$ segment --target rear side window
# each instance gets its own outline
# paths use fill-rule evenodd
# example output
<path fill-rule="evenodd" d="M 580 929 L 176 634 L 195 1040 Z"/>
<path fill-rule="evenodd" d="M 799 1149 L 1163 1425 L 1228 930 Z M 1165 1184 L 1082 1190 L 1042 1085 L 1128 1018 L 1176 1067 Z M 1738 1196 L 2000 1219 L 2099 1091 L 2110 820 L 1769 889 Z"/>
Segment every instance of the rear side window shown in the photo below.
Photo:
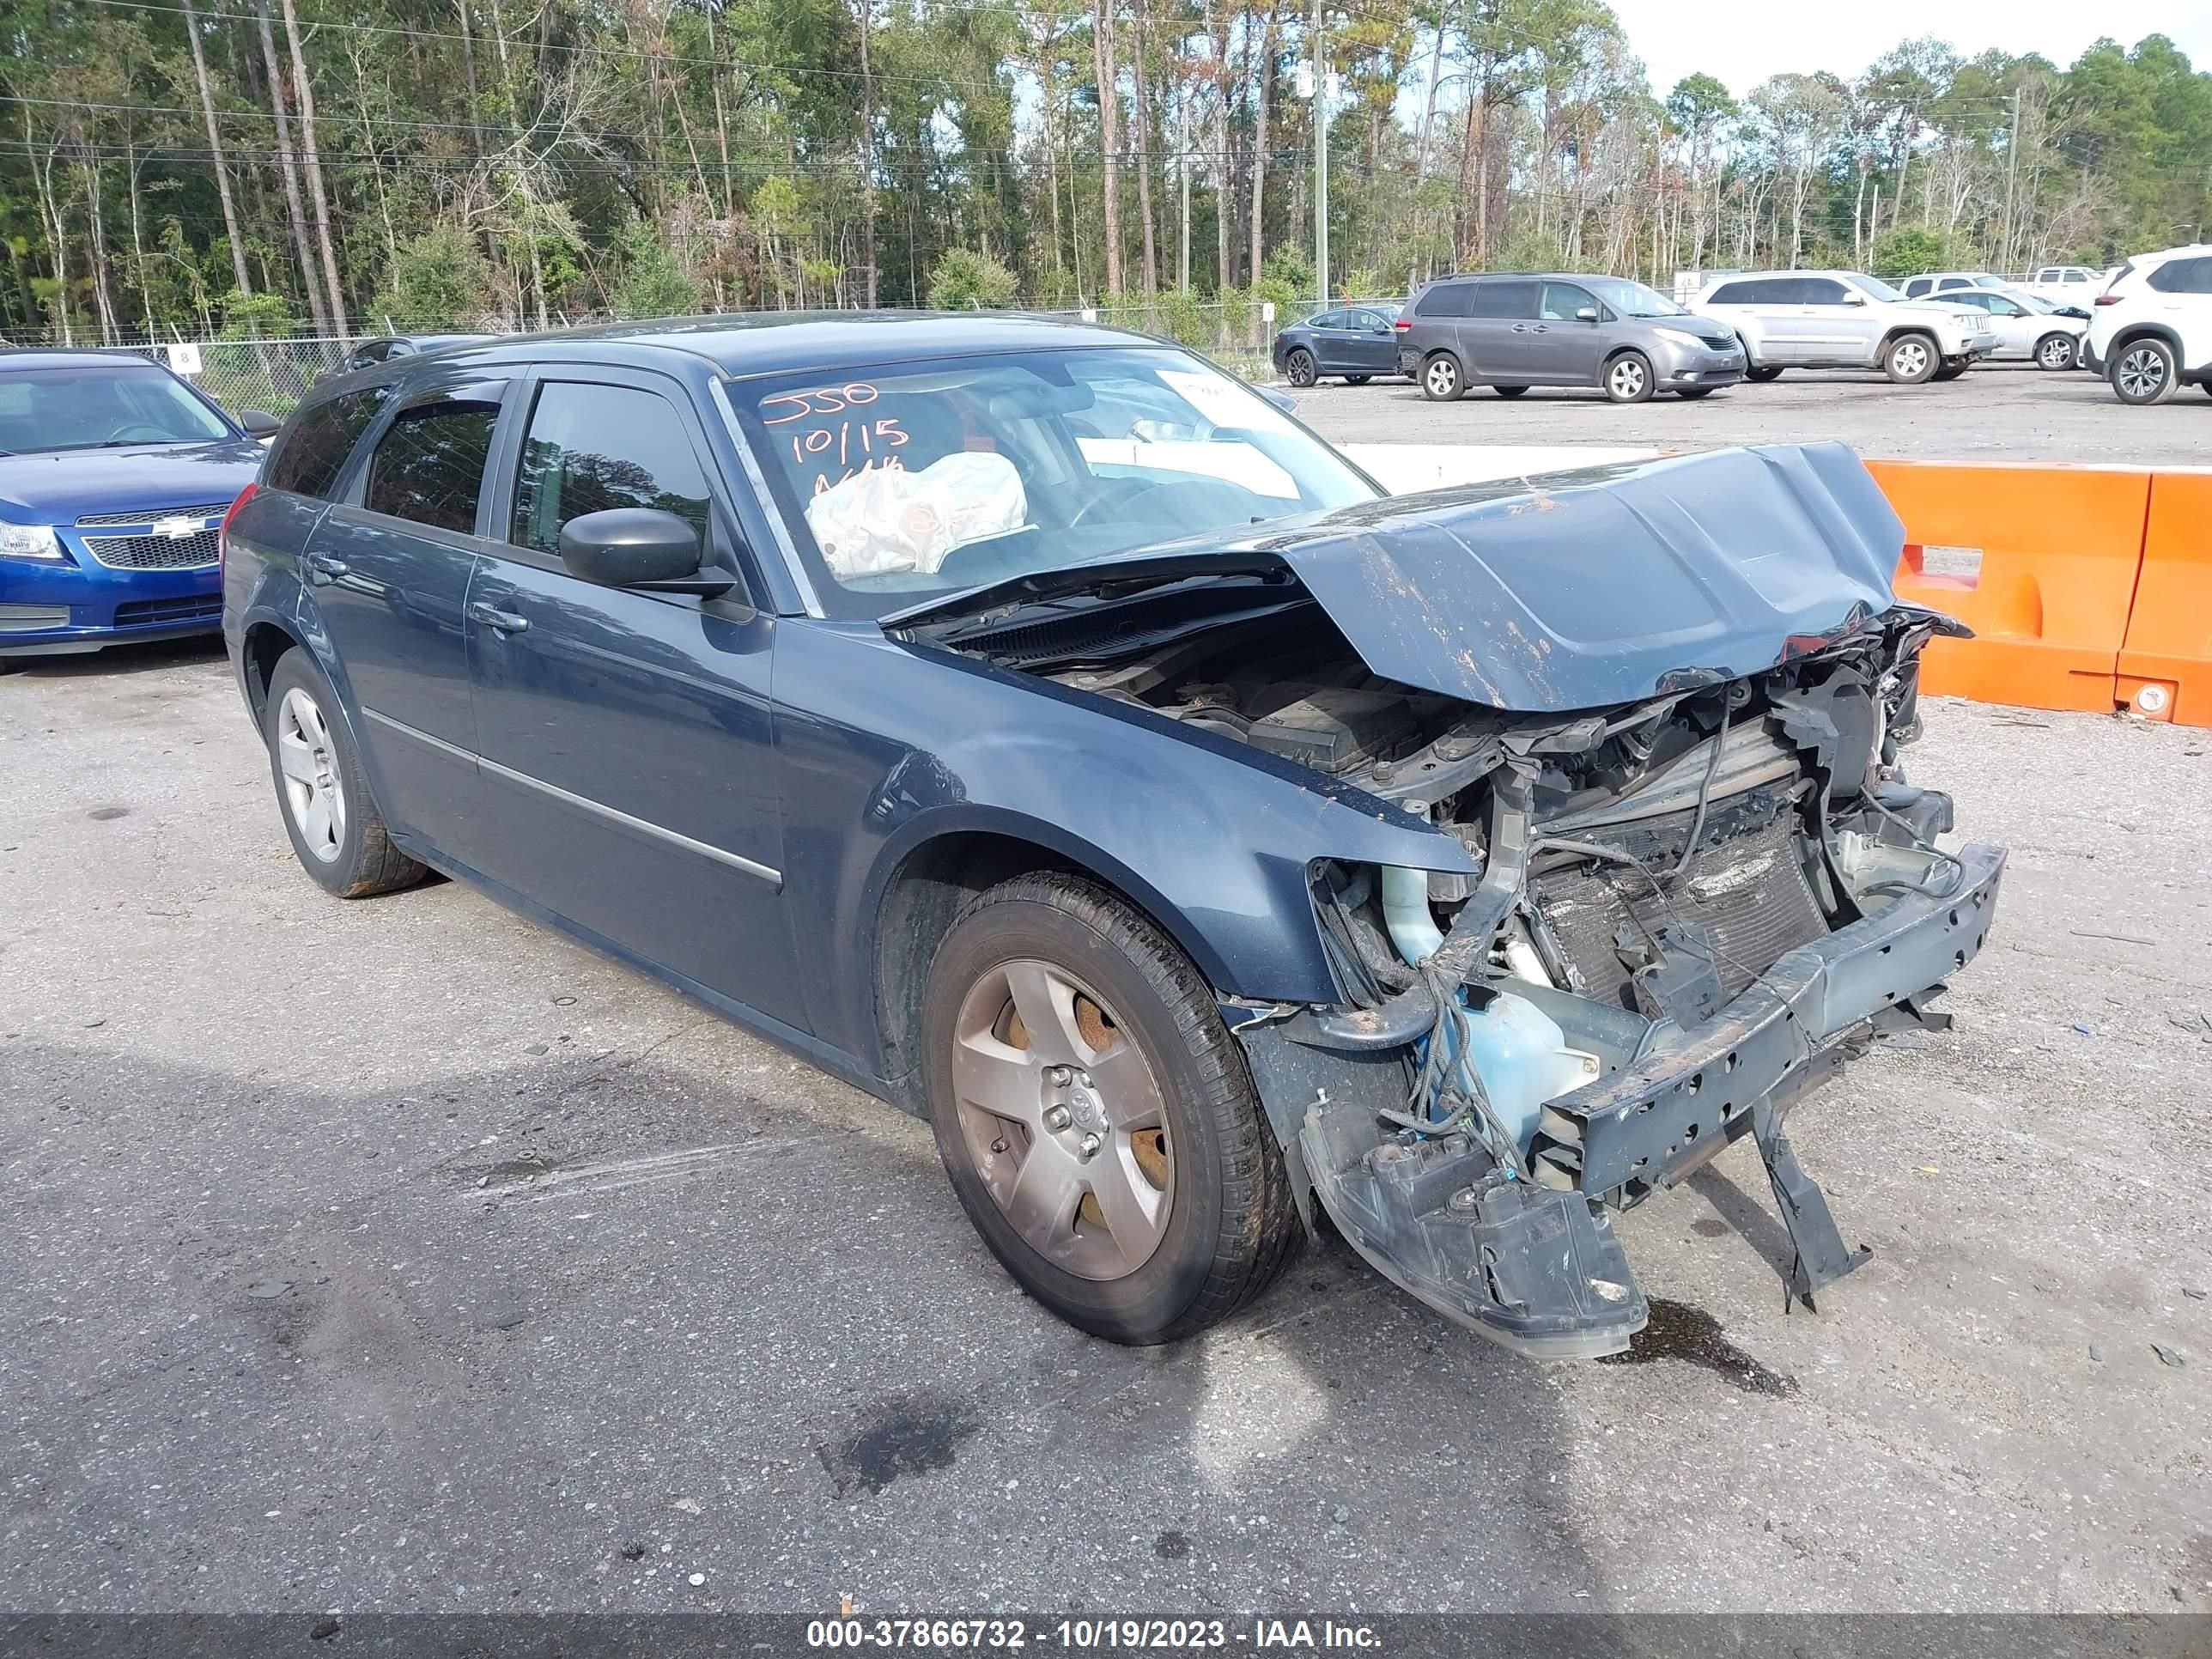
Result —
<path fill-rule="evenodd" d="M 306 409 L 276 447 L 266 470 L 266 486 L 318 499 L 329 499 L 353 449 L 392 394 L 391 386 L 380 386 L 347 392 Z"/>
<path fill-rule="evenodd" d="M 1472 315 L 1478 318 L 1499 319 L 1531 319 L 1536 315 L 1539 284 L 1533 281 L 1491 281 L 1477 285 Z"/>
<path fill-rule="evenodd" d="M 2169 261 L 2151 272 L 2146 280 L 2148 287 L 2164 293 L 2196 294 L 2212 293 L 2212 259 L 2202 257 Z"/>
<path fill-rule="evenodd" d="M 459 534 L 474 534 L 498 405 L 495 402 L 454 398 L 404 410 L 379 441 L 369 463 L 362 503 L 370 511 Z"/>
<path fill-rule="evenodd" d="M 1781 303 L 1785 302 L 1778 293 L 1787 285 L 1775 281 L 1751 280 L 1725 283 L 1714 293 L 1708 303 L 1714 304 L 1744 305 Z"/>
<path fill-rule="evenodd" d="M 540 391 L 526 437 L 517 483 L 511 542 L 557 557 L 561 527 L 570 520 L 589 513 L 619 507 L 647 507 L 670 512 L 694 525 L 704 546 L 708 539 L 708 484 L 680 418 L 665 398 L 634 387 L 552 382 Z"/>
<path fill-rule="evenodd" d="M 1473 315 L 1471 308 L 1474 283 L 1459 283 L 1436 285 L 1422 295 L 1414 308 L 1414 314 L 1422 317 L 1459 318 Z"/>

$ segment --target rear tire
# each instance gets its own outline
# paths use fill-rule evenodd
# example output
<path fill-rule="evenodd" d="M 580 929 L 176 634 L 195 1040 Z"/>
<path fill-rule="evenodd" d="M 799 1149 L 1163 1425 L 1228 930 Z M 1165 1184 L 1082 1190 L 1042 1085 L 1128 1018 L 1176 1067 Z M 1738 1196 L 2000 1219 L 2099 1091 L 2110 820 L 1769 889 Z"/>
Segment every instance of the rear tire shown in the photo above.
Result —
<path fill-rule="evenodd" d="M 1466 388 L 1465 378 L 1456 360 L 1448 354 L 1437 353 L 1424 364 L 1419 382 L 1424 397 L 1432 402 L 1456 401 L 1463 395 Z"/>
<path fill-rule="evenodd" d="M 1684 400 L 1697 400 L 1708 397 L 1717 388 L 1711 386 L 1680 388 L 1676 394 Z"/>
<path fill-rule="evenodd" d="M 1763 384 L 1771 382 L 1779 378 L 1783 372 L 1783 366 L 1751 364 L 1747 367 L 1745 373 L 1746 380 L 1752 383 Z"/>
<path fill-rule="evenodd" d="M 1899 336 L 1886 345 L 1881 355 L 1881 368 L 1887 377 L 1896 385 L 1917 385 L 1927 382 L 1942 367 L 1935 342 L 1924 334 L 1909 333 Z"/>
<path fill-rule="evenodd" d="M 1932 382 L 1947 382 L 1954 380 L 1967 372 L 1968 364 L 1947 365 L 1935 371 L 1929 378 Z"/>
<path fill-rule="evenodd" d="M 1607 400 L 1618 404 L 1640 404 L 1651 398 L 1656 386 L 1650 362 L 1640 351 L 1630 350 L 1620 353 L 1604 365 L 1601 381 Z"/>
<path fill-rule="evenodd" d="M 1313 354 L 1302 348 L 1293 349 L 1288 356 L 1285 365 L 1286 377 L 1292 386 L 1302 389 L 1312 387 L 1318 379 L 1317 364 Z"/>
<path fill-rule="evenodd" d="M 1352 386 L 1362 386 L 1369 384 L 1372 377 L 1365 374 L 1346 375 L 1345 379 L 1346 384 Z"/>
<path fill-rule="evenodd" d="M 1223 1025 L 1214 995 L 1176 945 L 1116 896 L 1080 876 L 1044 872 L 1009 880 L 968 902 L 937 948 L 923 993 L 921 1034 L 933 1132 L 953 1188 L 983 1241 L 1027 1292 L 1070 1324 L 1114 1341 L 1146 1346 L 1191 1335 L 1224 1320 L 1259 1294 L 1284 1264 L 1300 1234 L 1284 1163 L 1237 1044 Z"/>
<path fill-rule="evenodd" d="M 1509 399 L 1522 396 L 1529 388 L 1524 385 L 1500 385 L 1492 387 L 1497 396 Z"/>
<path fill-rule="evenodd" d="M 393 846 L 332 688 L 307 651 L 295 646 L 280 659 L 270 679 L 264 708 L 264 727 L 281 814 L 299 862 L 319 884 L 337 897 L 361 898 L 407 887 L 422 878 L 427 867 Z"/>
<path fill-rule="evenodd" d="M 2077 355 L 2074 337 L 2064 333 L 2051 333 L 2038 342 L 2033 356 L 2039 368 L 2053 371 L 2070 369 L 2076 365 Z"/>
<path fill-rule="evenodd" d="M 2107 380 L 2121 402 L 2134 406 L 2147 406 L 2165 402 L 2172 396 L 2178 383 L 2178 363 L 2172 348 L 2154 336 L 2130 341 L 2113 354 Z"/>

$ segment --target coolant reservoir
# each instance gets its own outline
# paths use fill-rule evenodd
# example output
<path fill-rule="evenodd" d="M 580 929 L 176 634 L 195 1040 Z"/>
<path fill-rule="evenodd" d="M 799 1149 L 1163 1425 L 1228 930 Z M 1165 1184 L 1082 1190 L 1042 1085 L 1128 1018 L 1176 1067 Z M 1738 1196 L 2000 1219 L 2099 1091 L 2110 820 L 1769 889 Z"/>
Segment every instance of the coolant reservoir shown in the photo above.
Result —
<path fill-rule="evenodd" d="M 1600 1070 L 1595 1056 L 1569 1048 L 1560 1026 L 1531 1001 L 1507 992 L 1494 995 L 1486 1008 L 1471 1013 L 1470 1055 L 1458 1057 L 1462 1066 L 1470 1056 L 1496 1115 L 1524 1153 L 1528 1151 L 1544 1103 L 1594 1079 Z"/>

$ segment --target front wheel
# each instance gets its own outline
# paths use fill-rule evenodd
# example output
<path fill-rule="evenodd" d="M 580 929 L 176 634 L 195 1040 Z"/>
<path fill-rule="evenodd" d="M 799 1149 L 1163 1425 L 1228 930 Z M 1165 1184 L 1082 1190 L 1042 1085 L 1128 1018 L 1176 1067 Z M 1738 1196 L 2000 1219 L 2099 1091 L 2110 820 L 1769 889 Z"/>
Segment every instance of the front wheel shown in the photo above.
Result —
<path fill-rule="evenodd" d="M 1964 362 L 1948 363 L 1938 368 L 1929 377 L 1933 382 L 1947 382 L 1954 380 L 1966 373 L 1969 365 Z"/>
<path fill-rule="evenodd" d="M 2164 402 L 2172 396 L 2177 383 L 2177 362 L 2172 349 L 2161 340 L 2153 337 L 2132 341 L 2114 356 L 2109 374 L 2111 386 L 2120 401 L 2131 405 L 2144 406 Z"/>
<path fill-rule="evenodd" d="M 1287 380 L 1293 387 L 1310 388 L 1315 385 L 1318 377 L 1316 360 L 1310 351 L 1302 348 L 1294 349 L 1288 355 L 1285 366 Z"/>
<path fill-rule="evenodd" d="M 1492 387 L 1497 396 L 1510 399 L 1523 396 L 1529 388 L 1524 385 L 1497 385 Z"/>
<path fill-rule="evenodd" d="M 1457 361 L 1448 355 L 1440 354 L 1431 358 L 1424 366 L 1420 380 L 1423 395 L 1430 401 L 1455 401 L 1462 395 L 1466 387 Z"/>
<path fill-rule="evenodd" d="M 2044 337 L 2035 347 L 2034 360 L 2040 369 L 2053 371 L 2070 369 L 2076 362 L 2076 350 L 2074 337 L 2065 333 L 2054 333 Z"/>
<path fill-rule="evenodd" d="M 426 874 L 426 866 L 400 851 L 392 842 L 329 682 L 305 648 L 295 647 L 281 658 L 270 678 L 264 703 L 264 732 L 283 821 L 296 855 L 310 877 L 331 894 L 348 898 L 368 896 L 409 886 Z"/>
<path fill-rule="evenodd" d="M 1369 384 L 1372 377 L 1364 374 L 1345 375 L 1346 385 L 1355 386 L 1362 386 Z"/>
<path fill-rule="evenodd" d="M 1282 1266 L 1298 1235 L 1285 1169 L 1235 1042 L 1222 1024 L 1215 997 L 1177 946 L 1116 896 L 1079 876 L 1037 872 L 981 893 L 964 906 L 935 952 L 922 998 L 924 1062 L 935 1139 L 957 1195 L 985 1243 L 1025 1291 L 1070 1324 L 1112 1340 L 1142 1345 L 1178 1340 L 1220 1322 L 1258 1294 Z"/>
<path fill-rule="evenodd" d="M 1654 381 L 1650 363 L 1640 352 L 1632 350 L 1620 354 L 1607 365 L 1602 382 L 1607 398 L 1616 403 L 1642 403 L 1653 395 Z"/>
<path fill-rule="evenodd" d="M 1717 388 L 1710 386 L 1680 388 L 1676 394 L 1681 398 L 1686 400 L 1698 400 L 1710 396 Z"/>
<path fill-rule="evenodd" d="M 1925 336 L 1908 333 L 1890 342 L 1882 353 L 1881 367 L 1888 380 L 1898 385 L 1918 385 L 1933 378 L 1942 364 L 1934 343 Z"/>
<path fill-rule="evenodd" d="M 1783 372 L 1783 366 L 1751 364 L 1746 368 L 1745 378 L 1749 382 L 1761 384 L 1771 382 L 1779 378 Z"/>

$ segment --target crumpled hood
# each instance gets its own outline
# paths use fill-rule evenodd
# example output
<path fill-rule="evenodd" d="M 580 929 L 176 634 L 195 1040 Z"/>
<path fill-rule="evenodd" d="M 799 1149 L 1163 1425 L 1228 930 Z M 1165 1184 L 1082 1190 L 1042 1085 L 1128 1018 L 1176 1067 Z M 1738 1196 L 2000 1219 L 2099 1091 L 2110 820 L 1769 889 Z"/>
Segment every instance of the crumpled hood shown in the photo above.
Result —
<path fill-rule="evenodd" d="M 73 450 L 0 456 L 0 514 L 16 523 L 69 525 L 82 515 L 147 511 L 151 517 L 180 507 L 228 503 L 257 477 L 267 451 L 251 439 L 196 444 Z"/>
<path fill-rule="evenodd" d="M 1904 543 L 1902 524 L 1854 453 L 1840 443 L 1735 449 L 1386 499 L 1231 541 L 1185 542 L 1078 570 L 1044 573 L 909 613 L 898 623 L 983 611 L 994 605 L 1136 577 L 1287 566 L 1378 676 L 1507 711 L 1540 713 L 1597 708 L 1758 672 L 1856 630 L 1896 604 L 1890 582 Z"/>

